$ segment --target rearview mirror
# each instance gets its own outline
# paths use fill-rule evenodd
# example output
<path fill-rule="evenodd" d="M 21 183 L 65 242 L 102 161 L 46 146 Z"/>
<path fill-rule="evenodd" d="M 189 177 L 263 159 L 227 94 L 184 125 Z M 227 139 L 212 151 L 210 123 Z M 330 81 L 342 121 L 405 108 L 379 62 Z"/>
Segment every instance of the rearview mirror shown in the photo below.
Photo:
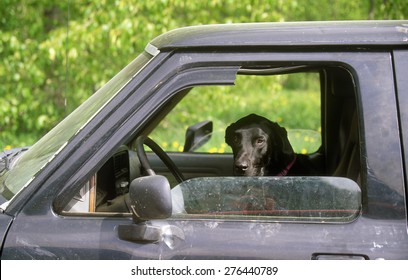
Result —
<path fill-rule="evenodd" d="M 186 132 L 185 141 L 183 152 L 191 152 L 198 149 L 199 148 L 210 140 L 213 129 L 213 125 L 212 121 L 205 121 L 198 123 L 189 127 L 188 128 Z"/>
<path fill-rule="evenodd" d="M 131 206 L 134 222 L 140 222 L 157 219 L 165 219 L 170 217 L 172 213 L 172 205 L 170 185 L 166 177 L 159 175 L 154 175 L 152 176 L 140 177 L 133 180 L 130 185 L 129 191 L 129 195 L 131 202 Z"/>

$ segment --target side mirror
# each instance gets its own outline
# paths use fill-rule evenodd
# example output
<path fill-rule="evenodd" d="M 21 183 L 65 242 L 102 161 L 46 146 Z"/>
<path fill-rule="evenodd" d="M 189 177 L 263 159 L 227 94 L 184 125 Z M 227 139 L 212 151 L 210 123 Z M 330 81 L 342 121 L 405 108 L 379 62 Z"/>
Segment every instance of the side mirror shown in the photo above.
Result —
<path fill-rule="evenodd" d="M 190 152 L 196 150 L 210 140 L 213 129 L 213 125 L 212 121 L 204 121 L 199 123 L 198 123 L 189 127 L 188 128 L 186 132 L 185 141 L 183 152 Z"/>
<path fill-rule="evenodd" d="M 137 223 L 149 220 L 161 219 L 165 219 L 170 217 L 172 213 L 172 203 L 170 185 L 166 177 L 159 175 L 154 175 L 137 178 L 130 183 L 129 194 L 131 202 L 131 206 L 134 220 Z"/>
<path fill-rule="evenodd" d="M 164 242 L 169 248 L 174 249 L 178 242 L 185 239 L 184 232 L 177 226 L 159 223 L 155 224 L 152 220 L 169 218 L 172 214 L 172 203 L 170 185 L 168 181 L 164 176 L 158 175 L 151 175 L 153 176 L 140 177 L 133 180 L 130 185 L 129 191 L 129 195 L 131 202 L 131 207 L 133 216 L 134 224 L 127 224 L 117 225 L 118 237 L 123 240 L 140 243 L 151 243 Z"/>

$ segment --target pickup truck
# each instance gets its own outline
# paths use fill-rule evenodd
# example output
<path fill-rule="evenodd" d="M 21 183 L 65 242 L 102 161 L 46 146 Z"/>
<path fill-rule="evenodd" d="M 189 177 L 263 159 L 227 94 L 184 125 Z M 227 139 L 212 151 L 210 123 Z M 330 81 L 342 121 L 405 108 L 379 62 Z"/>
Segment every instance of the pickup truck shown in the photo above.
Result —
<path fill-rule="evenodd" d="M 408 259 L 407 206 L 408 119 L 408 21 L 345 21 L 339 22 L 260 23 L 192 26 L 173 30 L 152 40 L 141 54 L 40 140 L 30 147 L 7 150 L 0 154 L 0 255 L 1 259 L 311 259 Z M 285 126 L 293 146 L 297 137 L 316 144 L 315 148 L 299 149 L 318 169 L 318 173 L 307 176 L 237 177 L 233 175 L 233 155 L 223 142 L 225 126 L 246 114 L 260 114 Z M 311 84 L 314 92 L 298 88 L 293 91 L 293 85 Z M 284 123 L 295 118 L 302 120 L 296 128 Z M 312 114 L 319 124 L 308 125 Z M 280 116 L 274 114 L 283 109 L 287 114 Z M 305 104 L 312 106 L 312 110 L 306 110 Z"/>

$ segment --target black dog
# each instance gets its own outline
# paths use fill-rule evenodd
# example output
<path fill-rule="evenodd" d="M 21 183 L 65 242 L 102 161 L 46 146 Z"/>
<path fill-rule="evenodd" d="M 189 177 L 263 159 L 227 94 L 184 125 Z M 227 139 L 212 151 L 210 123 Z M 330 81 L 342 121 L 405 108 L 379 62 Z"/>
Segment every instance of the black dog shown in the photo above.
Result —
<path fill-rule="evenodd" d="M 226 143 L 232 147 L 234 158 L 234 175 L 239 176 L 274 176 L 297 175 L 309 175 L 312 173 L 307 156 L 303 155 L 295 154 L 293 149 L 288 139 L 286 129 L 271 121 L 263 117 L 252 114 L 241 119 L 227 127 L 225 137 Z"/>

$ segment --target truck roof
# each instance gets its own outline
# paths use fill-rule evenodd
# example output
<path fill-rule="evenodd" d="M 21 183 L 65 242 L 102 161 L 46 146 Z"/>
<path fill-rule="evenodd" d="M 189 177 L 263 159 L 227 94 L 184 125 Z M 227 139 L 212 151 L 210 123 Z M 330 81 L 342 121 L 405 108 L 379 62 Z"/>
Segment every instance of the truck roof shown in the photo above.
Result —
<path fill-rule="evenodd" d="M 406 47 L 408 44 L 408 20 L 402 20 L 400 21 L 339 21 L 317 22 L 289 22 L 222 24 L 186 27 L 172 30 L 157 37 L 149 44 L 160 50 L 187 48 L 252 47 L 287 47 L 292 48 L 309 46 L 310 47 L 325 46 L 329 47 L 342 46 L 367 47 L 380 46 L 397 46 Z"/>

